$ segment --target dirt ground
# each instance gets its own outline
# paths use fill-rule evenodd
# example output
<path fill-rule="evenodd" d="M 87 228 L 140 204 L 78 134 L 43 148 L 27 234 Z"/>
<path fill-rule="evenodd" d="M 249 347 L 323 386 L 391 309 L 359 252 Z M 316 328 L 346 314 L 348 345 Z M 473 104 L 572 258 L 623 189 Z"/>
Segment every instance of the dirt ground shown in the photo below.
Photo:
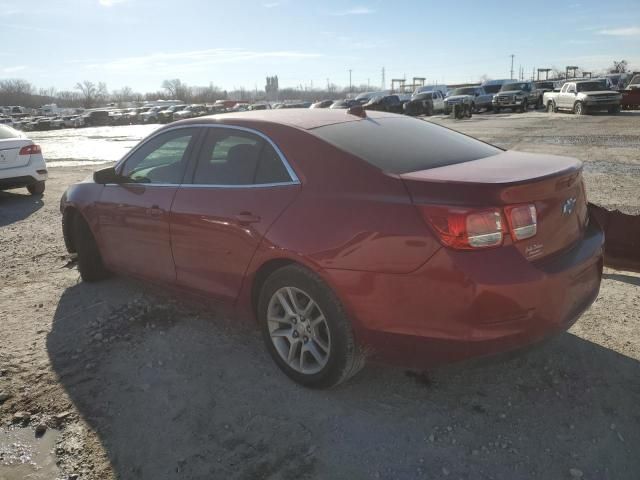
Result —
<path fill-rule="evenodd" d="M 193 304 L 119 276 L 96 284 L 82 283 L 65 250 L 60 229 L 59 198 L 68 185 L 89 175 L 95 166 L 52 168 L 44 197 L 36 200 L 20 189 L 0 194 L 0 480 L 29 478 L 100 479 L 410 479 L 417 478 L 490 479 L 640 479 L 640 274 L 606 270 L 599 298 L 570 331 L 518 355 L 460 364 L 418 374 L 387 366 L 370 365 L 347 384 L 331 391 L 309 391 L 290 382 L 272 363 L 253 324 L 214 308 Z M 586 116 L 530 112 L 526 114 L 477 115 L 462 121 L 435 117 L 431 120 L 504 147 L 574 156 L 584 161 L 589 198 L 602 206 L 640 213 L 640 114 Z M 56 434 L 52 466 L 37 458 L 36 426 L 40 435 L 46 425 L 45 440 Z M 30 440 L 8 441 L 21 425 Z"/>

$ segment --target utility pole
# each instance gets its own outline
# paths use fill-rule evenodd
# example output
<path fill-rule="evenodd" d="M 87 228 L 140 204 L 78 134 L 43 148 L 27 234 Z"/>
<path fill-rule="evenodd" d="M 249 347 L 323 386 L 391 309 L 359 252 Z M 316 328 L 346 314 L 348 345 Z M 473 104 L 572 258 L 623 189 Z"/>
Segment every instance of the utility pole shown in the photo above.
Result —
<path fill-rule="evenodd" d="M 386 85 L 385 76 L 385 67 L 382 67 L 382 71 L 381 86 L 381 90 L 385 90 L 385 83 Z"/>
<path fill-rule="evenodd" d="M 326 79 L 327 83 L 327 92 L 330 92 L 331 91 L 330 84 L 330 79 L 328 78 Z"/>
<path fill-rule="evenodd" d="M 510 55 L 511 59 L 511 66 L 510 75 L 510 79 L 513 80 L 513 76 L 514 72 L 513 68 L 514 64 L 514 59 L 515 55 L 513 54 Z"/>
<path fill-rule="evenodd" d="M 367 90 L 370 90 L 370 80 L 371 79 L 367 78 Z"/>
<path fill-rule="evenodd" d="M 349 90 L 351 94 L 352 92 L 352 69 L 349 69 Z"/>

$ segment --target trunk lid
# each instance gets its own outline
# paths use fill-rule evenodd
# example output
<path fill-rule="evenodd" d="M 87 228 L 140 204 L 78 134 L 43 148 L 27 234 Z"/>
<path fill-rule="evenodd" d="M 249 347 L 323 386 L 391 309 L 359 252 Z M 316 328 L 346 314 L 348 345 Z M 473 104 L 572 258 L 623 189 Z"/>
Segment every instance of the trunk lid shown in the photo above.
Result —
<path fill-rule="evenodd" d="M 507 205 L 534 204 L 537 212 L 537 234 L 531 238 L 515 243 L 507 233 L 504 245 L 512 244 L 529 260 L 541 259 L 570 248 L 582 237 L 587 223 L 587 204 L 583 179 L 581 162 L 571 158 L 509 151 L 477 160 L 400 175 L 408 190 L 413 202 L 418 205 L 439 205 L 478 208 L 503 207 Z"/>
<path fill-rule="evenodd" d="M 0 170 L 5 169 L 20 167 L 27 165 L 30 159 L 30 155 L 19 155 L 20 150 L 25 146 L 33 144 L 30 140 L 21 138 L 11 139 L 0 140 Z"/>

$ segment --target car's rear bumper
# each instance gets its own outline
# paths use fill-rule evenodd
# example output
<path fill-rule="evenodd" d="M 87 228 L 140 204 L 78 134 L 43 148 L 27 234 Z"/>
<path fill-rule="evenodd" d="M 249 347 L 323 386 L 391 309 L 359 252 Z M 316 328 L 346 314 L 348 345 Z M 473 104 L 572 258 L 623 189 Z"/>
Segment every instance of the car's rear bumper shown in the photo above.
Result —
<path fill-rule="evenodd" d="M 569 328 L 591 304 L 598 294 L 601 279 L 604 235 L 593 221 L 583 239 L 570 250 L 553 258 L 534 263 L 527 261 L 513 246 L 479 252 L 462 252 L 442 248 L 419 270 L 411 274 L 397 275 L 347 271 L 328 271 L 329 276 L 351 315 L 358 340 L 373 354 L 387 361 L 408 366 L 423 367 L 474 357 L 500 353 L 522 347 Z"/>
<path fill-rule="evenodd" d="M 48 175 L 48 171 L 44 160 L 41 155 L 32 155 L 28 164 L 20 167 L 0 169 L 0 190 L 7 189 L 24 187 L 47 179 Z"/>

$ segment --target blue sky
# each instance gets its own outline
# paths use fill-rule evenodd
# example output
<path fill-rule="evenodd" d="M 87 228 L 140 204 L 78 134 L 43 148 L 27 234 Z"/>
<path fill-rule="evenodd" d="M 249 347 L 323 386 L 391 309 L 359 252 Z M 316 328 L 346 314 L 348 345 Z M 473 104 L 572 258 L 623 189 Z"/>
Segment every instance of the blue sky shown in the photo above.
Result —
<path fill-rule="evenodd" d="M 42 88 L 72 89 L 79 80 L 105 81 L 111 90 L 127 85 L 140 92 L 160 89 L 162 79 L 179 78 L 190 85 L 217 85 L 225 89 L 264 87 L 266 75 L 279 75 L 281 87 L 304 85 L 349 84 L 349 68 L 355 84 L 380 85 L 382 66 L 386 67 L 387 87 L 391 78 L 422 76 L 429 82 L 450 83 L 479 80 L 483 74 L 495 79 L 509 77 L 510 54 L 515 54 L 515 71 L 522 65 L 528 73 L 535 67 L 575 65 L 597 71 L 624 57 L 636 70 L 640 70 L 640 0 L 620 0 L 611 3 L 598 0 L 480 2 L 466 1 L 386 1 L 201 0 L 0 0 L 0 78 L 23 78 Z"/>

